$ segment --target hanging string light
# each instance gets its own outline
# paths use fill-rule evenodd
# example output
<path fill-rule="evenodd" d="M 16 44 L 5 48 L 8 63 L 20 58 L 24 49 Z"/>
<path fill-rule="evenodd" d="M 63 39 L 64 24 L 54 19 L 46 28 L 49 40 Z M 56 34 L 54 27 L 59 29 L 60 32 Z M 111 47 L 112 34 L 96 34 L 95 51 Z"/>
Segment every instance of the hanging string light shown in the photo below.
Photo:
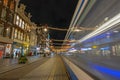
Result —
<path fill-rule="evenodd" d="M 55 30 L 66 31 L 69 29 L 65 29 L 57 28 L 49 27 L 49 29 Z"/>
<path fill-rule="evenodd" d="M 75 29 L 72 30 L 74 31 L 78 30 L 76 31 L 80 30 L 79 31 L 91 30 L 95 30 L 97 28 L 93 28 L 83 27 L 79 27 Z M 59 28 L 51 27 L 46 27 L 49 29 L 62 31 L 68 31 L 68 29 Z M 38 27 L 37 29 L 44 28 L 42 27 Z"/>

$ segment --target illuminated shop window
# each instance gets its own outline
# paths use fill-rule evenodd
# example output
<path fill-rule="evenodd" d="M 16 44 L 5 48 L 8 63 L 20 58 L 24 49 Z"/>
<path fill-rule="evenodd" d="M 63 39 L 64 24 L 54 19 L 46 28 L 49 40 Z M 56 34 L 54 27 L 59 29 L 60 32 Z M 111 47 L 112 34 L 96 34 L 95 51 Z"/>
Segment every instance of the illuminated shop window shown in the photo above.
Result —
<path fill-rule="evenodd" d="M 7 6 L 8 4 L 8 0 L 4 0 L 4 5 Z"/>
<path fill-rule="evenodd" d="M 19 21 L 20 19 L 18 15 L 16 18 L 16 25 L 20 24 L 19 23 Z"/>

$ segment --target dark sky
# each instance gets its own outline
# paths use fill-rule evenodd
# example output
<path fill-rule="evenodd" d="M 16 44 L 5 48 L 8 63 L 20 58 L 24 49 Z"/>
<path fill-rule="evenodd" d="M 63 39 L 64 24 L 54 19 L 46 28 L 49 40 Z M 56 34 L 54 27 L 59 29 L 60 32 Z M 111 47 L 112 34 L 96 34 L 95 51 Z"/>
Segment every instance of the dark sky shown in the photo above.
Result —
<path fill-rule="evenodd" d="M 40 24 L 44 25 L 45 24 L 49 24 L 47 25 L 59 28 L 68 28 L 73 15 L 74 11 L 76 7 L 76 5 L 78 1 L 79 0 L 20 0 L 20 3 L 22 3 L 26 5 L 26 12 L 30 12 L 32 16 L 32 19 L 31 20 L 37 24 L 39 25 Z M 61 31 L 49 30 L 50 31 L 50 35 L 52 39 L 54 39 L 63 40 L 66 34 L 66 32 L 65 31 Z"/>

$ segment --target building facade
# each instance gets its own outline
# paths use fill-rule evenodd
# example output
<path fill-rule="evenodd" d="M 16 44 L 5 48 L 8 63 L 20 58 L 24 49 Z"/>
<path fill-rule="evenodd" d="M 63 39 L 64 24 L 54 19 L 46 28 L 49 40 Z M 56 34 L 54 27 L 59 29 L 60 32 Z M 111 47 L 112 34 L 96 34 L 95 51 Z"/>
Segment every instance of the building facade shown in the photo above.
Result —
<path fill-rule="evenodd" d="M 12 33 L 11 35 L 12 31 L 13 24 L 15 11 L 17 4 L 17 0 L 0 0 L 0 58 L 10 56 L 10 54 L 12 50 L 12 42 L 13 44 Z"/>
<path fill-rule="evenodd" d="M 28 53 L 29 53 L 30 49 L 30 45 L 33 46 L 37 45 L 36 44 L 36 32 L 35 34 L 36 27 L 35 29 L 36 25 L 30 20 L 31 16 L 30 13 L 27 13 L 25 12 L 26 6 L 22 4 L 21 3 L 19 8 L 18 6 L 19 4 L 19 0 L 0 0 L 0 59 L 4 57 L 19 57 L 20 55 L 24 55 Z M 32 37 L 30 36 L 33 35 Z M 31 43 L 30 41 L 31 39 Z"/>
<path fill-rule="evenodd" d="M 37 48 L 37 36 L 36 31 L 37 25 L 34 23 L 32 23 L 30 34 L 30 41 L 29 52 L 31 52 L 27 55 L 37 55 L 37 50 L 36 52 Z"/>
<path fill-rule="evenodd" d="M 22 4 L 20 4 L 20 8 L 19 6 L 16 10 L 14 21 L 14 27 L 12 28 L 13 32 L 12 33 L 13 37 L 12 35 L 13 43 L 13 50 L 12 54 L 13 52 L 13 57 L 18 57 L 22 55 L 26 55 L 29 54 L 30 50 L 30 45 L 33 46 L 33 42 L 35 45 L 36 38 L 35 34 L 37 34 L 33 31 L 36 30 L 33 28 L 37 26 L 31 22 L 30 17 L 31 19 L 31 16 L 29 12 L 28 14 L 25 12 L 26 6 Z M 32 35 L 32 39 L 31 37 Z M 31 38 L 31 42 L 30 40 Z"/>

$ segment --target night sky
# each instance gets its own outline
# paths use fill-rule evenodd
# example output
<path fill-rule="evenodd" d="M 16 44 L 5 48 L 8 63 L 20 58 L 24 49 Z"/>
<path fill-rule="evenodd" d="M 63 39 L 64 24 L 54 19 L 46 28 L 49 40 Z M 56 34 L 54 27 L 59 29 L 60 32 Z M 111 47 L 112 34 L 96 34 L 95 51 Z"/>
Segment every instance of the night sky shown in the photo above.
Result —
<path fill-rule="evenodd" d="M 20 0 L 20 3 L 22 3 L 26 5 L 26 12 L 30 12 L 32 16 L 31 20 L 37 24 L 38 25 L 39 25 L 42 24 L 40 25 L 48 24 L 48 26 L 50 26 L 60 28 L 68 28 L 70 24 L 70 22 L 71 20 L 76 7 L 78 0 Z M 63 40 L 66 34 L 66 31 L 61 31 L 49 30 L 50 34 L 50 38 L 52 39 Z"/>

